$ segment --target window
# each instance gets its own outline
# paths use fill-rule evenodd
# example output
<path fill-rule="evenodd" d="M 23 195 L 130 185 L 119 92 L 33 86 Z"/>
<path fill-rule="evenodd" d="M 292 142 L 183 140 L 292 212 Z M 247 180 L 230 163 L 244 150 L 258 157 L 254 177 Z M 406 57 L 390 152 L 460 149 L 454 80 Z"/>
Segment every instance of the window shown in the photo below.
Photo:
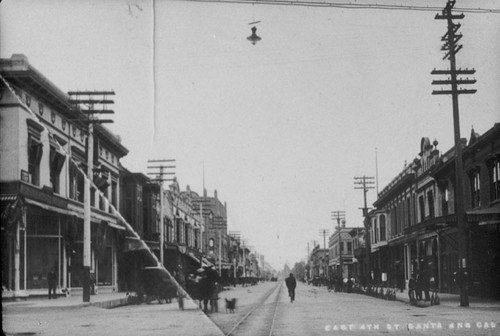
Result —
<path fill-rule="evenodd" d="M 442 214 L 444 215 L 448 215 L 449 209 L 448 205 L 449 199 L 449 192 L 448 188 L 445 188 L 443 195 L 442 202 Z"/>
<path fill-rule="evenodd" d="M 425 220 L 425 205 L 424 198 L 423 196 L 419 196 L 418 200 L 419 200 L 420 219 L 420 223 L 421 222 Z"/>
<path fill-rule="evenodd" d="M 35 185 L 40 185 L 40 163 L 43 151 L 43 146 L 41 142 L 40 143 L 40 138 L 36 138 L 36 137 L 30 134 L 28 141 L 28 171 L 31 177 L 31 183 Z"/>
<path fill-rule="evenodd" d="M 386 239 L 386 219 L 385 215 L 381 215 L 380 218 L 380 241 L 385 241 Z"/>
<path fill-rule="evenodd" d="M 59 148 L 59 144 L 55 143 L 57 140 L 51 138 L 50 155 L 50 178 L 53 190 L 56 193 L 60 193 L 60 174 L 65 162 L 65 156 L 63 152 Z"/>
<path fill-rule="evenodd" d="M 406 205 L 407 211 L 407 226 L 411 226 L 412 225 L 411 220 L 411 199 L 409 198 L 407 198 L 407 207 Z"/>
<path fill-rule="evenodd" d="M 112 176 L 111 195 L 111 201 L 112 205 L 116 208 L 117 207 L 118 195 L 118 185 L 117 180 L 115 176 Z"/>
<path fill-rule="evenodd" d="M 497 158 L 493 163 L 491 167 L 490 178 L 490 183 L 491 201 L 493 201 L 500 200 L 500 159 Z"/>
<path fill-rule="evenodd" d="M 429 190 L 427 194 L 429 211 L 429 216 L 430 218 L 434 218 L 435 216 L 434 199 L 432 190 Z"/>
<path fill-rule="evenodd" d="M 471 190 L 471 204 L 472 208 L 476 208 L 480 206 L 480 177 L 479 172 L 480 171 L 476 170 L 470 174 Z"/>
<path fill-rule="evenodd" d="M 352 242 L 347 242 L 347 250 L 348 254 L 352 254 Z"/>
<path fill-rule="evenodd" d="M 82 202 L 84 201 L 84 177 L 80 169 L 86 171 L 86 165 L 82 162 L 85 162 L 85 153 L 81 150 L 75 146 L 71 146 L 71 152 L 73 160 L 70 163 L 69 175 L 70 185 L 70 198 L 77 201 Z"/>
<path fill-rule="evenodd" d="M 179 220 L 177 220 L 176 227 L 177 225 L 176 230 L 176 241 L 177 243 L 181 243 L 181 221 Z"/>
<path fill-rule="evenodd" d="M 91 206 L 94 207 L 96 206 L 95 197 L 96 193 L 96 190 L 92 185 L 90 191 Z"/>
<path fill-rule="evenodd" d="M 40 185 L 40 163 L 43 151 L 43 146 L 41 142 L 41 134 L 43 127 L 39 124 L 33 120 L 27 118 L 28 138 L 27 150 L 28 160 L 28 172 L 31 176 L 30 183 L 36 185 Z"/>

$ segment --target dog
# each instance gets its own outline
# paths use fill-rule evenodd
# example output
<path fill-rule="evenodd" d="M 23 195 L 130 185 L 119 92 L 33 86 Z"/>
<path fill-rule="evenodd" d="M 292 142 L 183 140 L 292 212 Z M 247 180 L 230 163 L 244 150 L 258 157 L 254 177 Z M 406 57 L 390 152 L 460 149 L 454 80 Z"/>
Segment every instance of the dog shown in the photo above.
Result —
<path fill-rule="evenodd" d="M 226 305 L 226 314 L 229 310 L 230 313 L 234 313 L 235 312 L 236 304 L 236 298 L 229 300 L 227 298 L 225 299 Z"/>

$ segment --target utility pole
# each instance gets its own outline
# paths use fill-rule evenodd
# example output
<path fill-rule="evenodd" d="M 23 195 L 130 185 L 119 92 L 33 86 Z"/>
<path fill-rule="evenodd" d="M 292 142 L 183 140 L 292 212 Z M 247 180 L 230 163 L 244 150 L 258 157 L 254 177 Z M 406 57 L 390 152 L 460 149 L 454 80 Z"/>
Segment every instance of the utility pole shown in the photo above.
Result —
<path fill-rule="evenodd" d="M 98 119 L 95 115 L 104 114 L 112 114 L 115 112 L 106 108 L 106 104 L 113 104 L 114 101 L 106 99 L 106 96 L 115 94 L 114 91 L 75 91 L 67 93 L 71 97 L 69 102 L 75 104 L 76 110 L 88 115 L 85 121 L 88 125 L 88 129 L 87 146 L 86 150 L 87 158 L 86 166 L 87 170 L 87 178 L 84 179 L 84 215 L 83 238 L 83 268 L 82 272 L 83 298 L 83 302 L 90 302 L 90 296 L 91 280 L 90 275 L 91 261 L 91 185 L 93 181 L 94 171 L 94 141 L 93 136 L 95 124 L 111 123 L 114 121 L 107 119 Z M 87 106 L 82 110 L 81 105 Z M 87 97 L 83 100 L 81 96 Z"/>
<path fill-rule="evenodd" d="M 447 20 L 447 32 L 441 39 L 443 43 L 441 50 L 445 51 L 446 53 L 443 59 L 449 59 L 450 63 L 450 70 L 433 70 L 430 74 L 437 75 L 449 75 L 448 79 L 444 80 L 434 80 L 431 85 L 451 85 L 451 90 L 436 90 L 431 93 L 434 95 L 452 95 L 454 131 L 455 163 L 455 177 L 456 181 L 455 190 L 456 213 L 458 232 L 459 265 L 458 266 L 461 277 L 460 294 L 460 306 L 465 307 L 469 306 L 468 289 L 467 254 L 467 243 L 466 238 L 467 234 L 464 204 L 463 169 L 462 146 L 460 132 L 458 94 L 473 94 L 478 90 L 472 89 L 466 89 L 458 88 L 458 85 L 474 84 L 477 80 L 466 78 L 457 78 L 457 76 L 464 75 L 471 75 L 475 73 L 475 69 L 457 69 L 455 56 L 463 46 L 456 43 L 462 38 L 462 34 L 456 32 L 462 26 L 458 23 L 454 24 L 453 19 L 460 20 L 464 18 L 464 14 L 456 15 L 451 12 L 455 4 L 455 0 L 448 0 L 446 5 L 441 14 L 436 14 L 435 20 Z"/>
<path fill-rule="evenodd" d="M 239 247 L 241 239 L 241 233 L 238 231 L 229 231 L 229 235 L 233 238 L 236 243 L 236 249 L 233 249 L 233 264 L 234 280 L 236 284 L 237 272 L 237 258 L 239 263 Z"/>
<path fill-rule="evenodd" d="M 367 193 L 369 189 L 374 189 L 374 177 L 369 176 L 364 176 L 360 177 L 354 177 L 354 183 L 355 185 L 354 189 L 362 189 L 364 194 L 364 207 L 362 208 L 363 212 L 365 232 L 365 259 L 368 279 L 371 283 L 371 275 L 370 252 L 371 248 L 370 235 L 370 229 L 369 231 L 370 225 L 368 216 L 367 197 Z"/>
<path fill-rule="evenodd" d="M 332 219 L 337 221 L 338 229 L 338 237 L 339 251 L 340 271 L 340 275 L 343 279 L 343 272 L 342 247 L 341 232 L 341 228 L 340 224 L 343 220 L 345 224 L 345 211 L 332 211 L 331 216 L 332 214 Z"/>
<path fill-rule="evenodd" d="M 175 159 L 160 159 L 158 160 L 148 160 L 148 164 L 151 163 L 155 163 L 160 164 L 146 167 L 153 170 L 158 169 L 157 171 L 149 172 L 148 171 L 148 175 L 153 175 L 156 177 L 151 181 L 158 183 L 160 188 L 160 214 L 159 233 L 160 237 L 159 241 L 160 247 L 160 261 L 163 266 L 164 264 L 164 251 L 165 233 L 165 229 L 164 200 L 164 196 L 163 181 L 172 181 L 174 180 L 164 177 L 167 175 L 175 175 L 175 172 L 166 172 L 165 169 L 172 169 L 176 166 L 168 165 L 164 165 L 167 163 L 175 162 Z"/>
<path fill-rule="evenodd" d="M 325 249 L 326 251 L 326 238 L 329 234 L 329 230 L 325 229 L 319 231 L 320 236 L 323 236 L 324 245 L 323 250 L 324 248 L 323 266 L 324 277 L 325 275 L 325 278 L 327 274 L 326 270 L 327 268 L 325 260 L 327 255 Z"/>

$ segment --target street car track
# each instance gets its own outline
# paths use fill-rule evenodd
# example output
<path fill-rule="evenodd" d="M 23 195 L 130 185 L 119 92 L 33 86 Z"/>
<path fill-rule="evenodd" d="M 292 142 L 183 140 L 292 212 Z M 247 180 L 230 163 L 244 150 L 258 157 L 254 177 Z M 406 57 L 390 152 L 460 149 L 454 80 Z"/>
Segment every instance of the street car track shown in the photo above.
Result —
<path fill-rule="evenodd" d="M 259 302 L 232 327 L 232 329 L 225 334 L 226 336 L 235 335 L 243 335 L 247 333 L 251 335 L 256 334 L 263 335 L 267 334 L 271 336 L 273 332 L 279 301 L 283 280 L 278 284 L 265 294 Z M 266 323 L 255 323 L 260 321 L 250 320 L 251 315 L 255 317 L 259 312 L 265 312 L 272 308 L 272 313 L 273 314 L 265 314 L 264 317 Z M 257 327 L 260 328 L 266 328 L 269 324 L 269 332 L 263 333 L 261 332 L 255 333 Z M 266 306 L 263 304 L 273 296 L 272 307 Z M 271 316 L 272 320 L 268 320 Z"/>

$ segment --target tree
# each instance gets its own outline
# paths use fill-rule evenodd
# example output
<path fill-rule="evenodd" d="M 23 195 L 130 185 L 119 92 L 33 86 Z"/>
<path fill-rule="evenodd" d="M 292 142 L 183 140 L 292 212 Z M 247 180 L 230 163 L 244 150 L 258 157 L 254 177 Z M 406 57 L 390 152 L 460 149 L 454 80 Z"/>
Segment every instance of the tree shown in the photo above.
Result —
<path fill-rule="evenodd" d="M 305 278 L 305 263 L 304 261 L 300 261 L 300 262 L 295 263 L 294 268 L 293 266 L 292 272 L 296 278 L 301 280 Z"/>

